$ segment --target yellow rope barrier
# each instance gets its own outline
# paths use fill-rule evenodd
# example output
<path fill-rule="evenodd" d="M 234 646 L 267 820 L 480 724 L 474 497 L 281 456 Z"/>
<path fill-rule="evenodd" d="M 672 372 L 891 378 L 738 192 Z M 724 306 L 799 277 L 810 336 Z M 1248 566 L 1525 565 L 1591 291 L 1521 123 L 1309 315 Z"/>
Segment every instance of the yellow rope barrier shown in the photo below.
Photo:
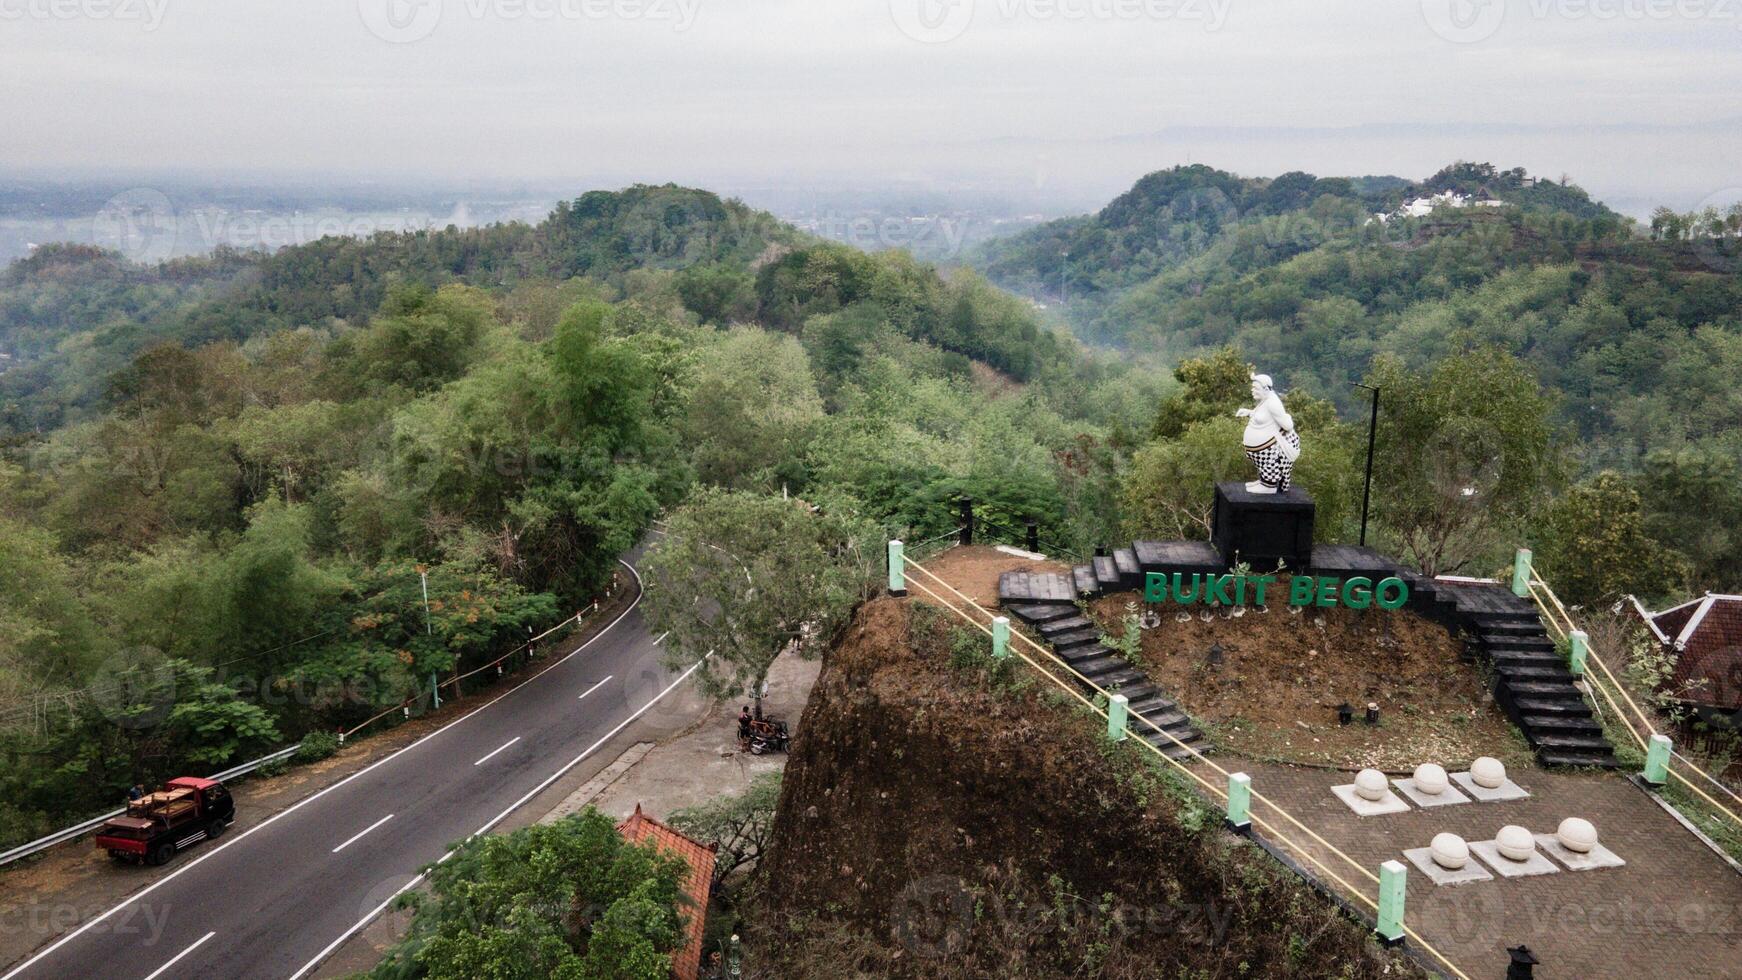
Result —
<path fill-rule="evenodd" d="M 1306 861 L 1376 913 L 1379 907 L 1375 901 L 1328 867 L 1313 854 L 1256 813 L 1249 813 L 1249 817 L 1255 825 Z M 1226 790 L 1207 780 L 1145 739 L 1137 738 L 1136 742 L 1201 785 L 1214 797 L 1226 801 Z M 1015 655 L 1105 720 L 1107 711 L 1023 653 L 1012 650 Z M 1273 802 L 1263 799 L 1266 804 L 1306 832 L 1331 852 L 1360 871 L 1377 884 L 1378 878 L 1345 854 L 1302 825 Z M 1404 933 L 1461 980 L 1469 980 L 1468 976 L 1407 924 L 1403 924 Z M 945 608 L 990 637 L 990 629 L 922 583 L 910 582 Z M 989 616 L 989 611 L 928 570 L 909 560 L 903 564 L 921 572 L 976 610 Z M 1184 747 L 1196 757 L 1226 775 L 1226 771 L 1140 714 L 1132 713 L 1131 717 L 1139 719 Z M 1056 662 L 1057 656 L 1023 634 L 1015 635 Z M 1087 685 L 1103 695 L 1107 693 L 1092 682 L 1064 665 Z M 1254 790 L 1252 799 L 1262 799 Z"/>
<path fill-rule="evenodd" d="M 1596 651 L 1592 649 L 1587 651 L 1587 661 L 1594 663 L 1639 720 L 1649 735 L 1659 734 L 1654 725 Z M 1568 624 L 1568 629 L 1576 628 L 1570 615 L 1549 585 L 1538 576 L 1532 566 L 1527 584 L 1541 609 L 1548 613 L 1550 604 Z M 1671 766 L 1666 766 L 1666 775 L 1679 781 L 1716 809 L 1726 815 L 1742 830 L 1742 817 L 1702 790 Z M 1643 749 L 1648 747 L 1648 737 L 1640 733 L 1621 710 L 1614 697 L 1593 675 L 1591 687 L 1599 692 L 1610 705 L 1623 725 Z M 1672 753 L 1682 764 L 1740 803 L 1742 797 L 1681 753 Z M 1550 603 L 1544 603 L 1542 596 L 1546 596 Z M 1561 631 L 1564 637 L 1568 631 Z"/>
<path fill-rule="evenodd" d="M 1349 863 L 1375 884 L 1379 884 L 1379 878 L 1362 865 L 1356 862 L 1268 798 L 1254 789 L 1251 793 L 1252 800 L 1268 806 L 1284 819 L 1331 852 Z M 1136 715 L 1146 724 L 1192 756 L 1226 778 L 1231 775 L 1228 771 L 1195 749 L 1141 715 Z M 993 614 L 937 576 L 915 563 L 908 563 L 950 591 L 978 611 L 990 618 Z M 1050 658 L 1057 659 L 1056 655 L 1022 633 L 1012 633 Z M 1105 696 L 1112 696 L 1096 684 L 1067 665 L 1066 667 L 1085 684 Z"/>
<path fill-rule="evenodd" d="M 1742 796 L 1737 793 L 1708 773 L 1681 753 L 1672 749 L 1671 754 L 1673 758 L 1681 761 L 1685 767 L 1700 775 L 1742 805 Z"/>
<path fill-rule="evenodd" d="M 1634 739 L 1642 749 L 1646 749 L 1648 745 L 1648 740 L 1646 736 L 1640 734 L 1621 711 L 1619 704 L 1606 687 L 1592 675 L 1590 679 L 1590 688 L 1598 692 L 1610 707 L 1621 725 Z"/>
<path fill-rule="evenodd" d="M 1720 803 L 1672 768 L 1665 767 L 1667 775 L 1682 782 L 1689 789 L 1735 821 L 1738 827 L 1742 829 L 1742 817 Z"/>

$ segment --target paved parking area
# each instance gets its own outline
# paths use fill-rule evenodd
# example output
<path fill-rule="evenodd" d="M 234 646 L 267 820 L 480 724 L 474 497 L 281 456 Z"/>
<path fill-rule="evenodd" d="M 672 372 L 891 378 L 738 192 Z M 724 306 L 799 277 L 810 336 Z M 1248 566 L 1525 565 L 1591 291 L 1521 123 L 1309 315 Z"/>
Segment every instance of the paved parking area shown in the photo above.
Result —
<path fill-rule="evenodd" d="M 1474 979 L 1504 976 L 1508 947 L 1525 944 L 1540 958 L 1539 979 L 1742 977 L 1742 876 L 1623 775 L 1552 772 L 1517 768 L 1509 774 L 1533 795 L 1525 800 L 1469 804 L 1359 818 L 1330 792 L 1333 785 L 1349 781 L 1348 773 L 1217 759 L 1231 770 L 1240 767 L 1252 776 L 1254 790 L 1271 798 L 1355 860 L 1372 869 L 1412 848 L 1426 847 L 1436 832 L 1451 831 L 1471 842 L 1491 840 L 1502 825 L 1519 824 L 1536 833 L 1552 833 L 1564 817 L 1581 816 L 1594 822 L 1603 844 L 1627 862 L 1626 867 L 1575 872 L 1437 886 L 1413 866 L 1408 871 L 1406 922 Z M 1325 852 L 1314 855 L 1341 873 L 1348 866 Z"/>

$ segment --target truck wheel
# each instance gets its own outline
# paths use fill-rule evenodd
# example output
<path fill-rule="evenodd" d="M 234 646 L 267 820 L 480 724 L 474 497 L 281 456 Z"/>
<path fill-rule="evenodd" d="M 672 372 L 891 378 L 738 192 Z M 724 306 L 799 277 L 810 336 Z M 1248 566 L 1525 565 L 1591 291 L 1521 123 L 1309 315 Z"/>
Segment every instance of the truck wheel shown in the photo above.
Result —
<path fill-rule="evenodd" d="M 160 866 L 169 862 L 175 853 L 175 846 L 171 843 L 165 843 L 159 845 L 150 852 L 149 863 L 155 866 Z"/>
<path fill-rule="evenodd" d="M 215 839 L 221 836 L 227 827 L 227 821 L 220 818 L 213 821 L 207 831 L 208 838 Z"/>

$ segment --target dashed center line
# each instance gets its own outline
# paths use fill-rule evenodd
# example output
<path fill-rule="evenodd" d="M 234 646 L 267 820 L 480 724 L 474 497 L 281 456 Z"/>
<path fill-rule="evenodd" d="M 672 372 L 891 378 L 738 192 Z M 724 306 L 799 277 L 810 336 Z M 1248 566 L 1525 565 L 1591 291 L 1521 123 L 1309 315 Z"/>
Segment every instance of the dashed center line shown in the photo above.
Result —
<path fill-rule="evenodd" d="M 154 980 L 215 935 L 215 931 L 207 933 L 147 976 L 144 980 Z"/>
<path fill-rule="evenodd" d="M 611 680 L 614 675 L 607 675 L 607 677 L 596 683 L 585 692 L 580 695 L 578 699 L 584 699 L 589 695 L 597 690 L 606 683 Z"/>
<path fill-rule="evenodd" d="M 474 762 L 474 766 L 478 766 L 514 744 L 520 740 L 522 736 L 516 736 L 507 742 Z"/>
<path fill-rule="evenodd" d="M 390 813 L 376 822 L 332 849 L 332 853 L 337 853 L 363 837 L 372 831 L 378 828 L 393 818 L 394 814 Z"/>

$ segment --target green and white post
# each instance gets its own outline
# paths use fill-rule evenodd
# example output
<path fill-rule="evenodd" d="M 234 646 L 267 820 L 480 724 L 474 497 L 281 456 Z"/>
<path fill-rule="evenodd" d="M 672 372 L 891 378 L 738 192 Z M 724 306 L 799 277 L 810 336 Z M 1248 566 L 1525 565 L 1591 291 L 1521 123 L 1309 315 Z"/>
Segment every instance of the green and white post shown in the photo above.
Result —
<path fill-rule="evenodd" d="M 1250 828 L 1250 792 L 1251 780 L 1249 775 L 1243 772 L 1231 773 L 1228 779 L 1226 823 L 1229 828 L 1240 833 L 1246 833 Z"/>
<path fill-rule="evenodd" d="M 905 576 L 903 542 L 897 539 L 893 539 L 888 542 L 888 586 L 890 594 L 894 596 L 905 596 L 907 592 L 905 585 Z"/>
<path fill-rule="evenodd" d="M 1650 739 L 1645 768 L 1642 775 L 1645 781 L 1654 786 L 1664 786 L 1668 779 L 1668 769 L 1673 746 L 1670 738 L 1660 733 L 1654 733 Z"/>
<path fill-rule="evenodd" d="M 1387 860 L 1380 867 L 1380 885 L 1376 933 L 1385 946 L 1401 945 L 1405 937 L 1403 926 L 1406 878 L 1406 867 L 1397 860 Z"/>
<path fill-rule="evenodd" d="M 995 659 L 1001 660 L 1009 656 L 1010 630 L 1010 622 L 1008 617 L 1000 616 L 993 619 L 991 630 L 992 634 L 992 654 Z"/>
<path fill-rule="evenodd" d="M 1122 694 L 1114 694 L 1110 697 L 1107 716 L 1108 724 L 1107 729 L 1109 738 L 1114 741 L 1123 741 L 1127 738 L 1128 704 L 1128 698 Z"/>
<path fill-rule="evenodd" d="M 1514 594 L 1520 597 L 1526 597 L 1530 596 L 1529 582 L 1532 560 L 1532 552 L 1528 549 L 1521 548 L 1516 551 L 1511 587 Z"/>
<path fill-rule="evenodd" d="M 1574 629 L 1569 634 L 1569 671 L 1575 678 L 1584 676 L 1589 650 L 1589 643 L 1588 636 L 1585 631 Z"/>

